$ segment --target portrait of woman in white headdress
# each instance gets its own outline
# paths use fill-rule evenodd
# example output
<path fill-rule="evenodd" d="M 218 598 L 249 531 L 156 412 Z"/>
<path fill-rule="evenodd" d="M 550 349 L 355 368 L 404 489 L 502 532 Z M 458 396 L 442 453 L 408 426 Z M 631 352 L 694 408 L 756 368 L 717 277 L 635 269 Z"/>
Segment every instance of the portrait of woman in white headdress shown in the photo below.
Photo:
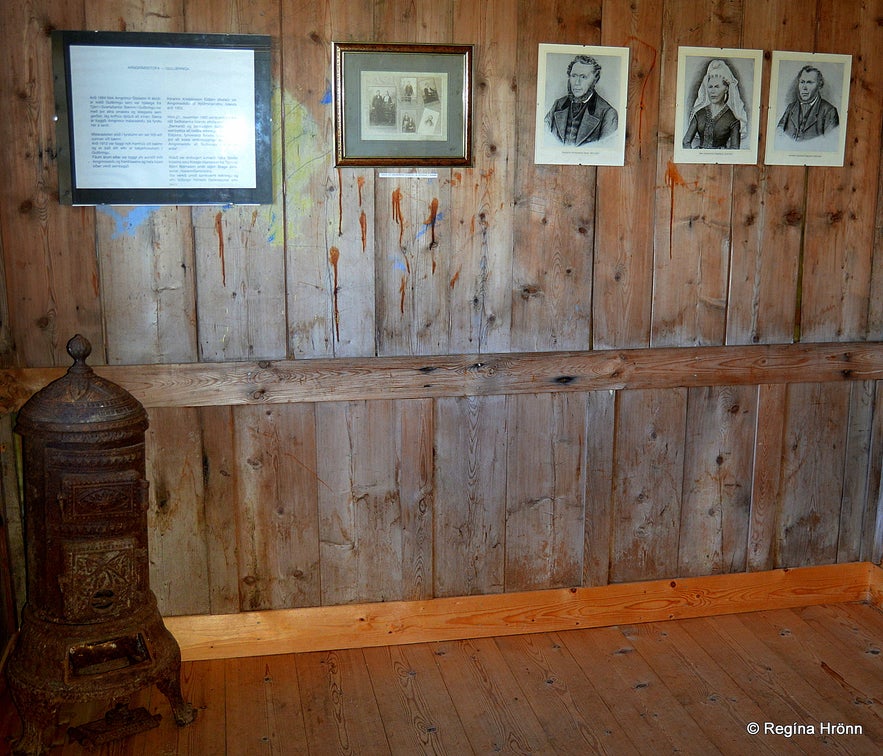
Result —
<path fill-rule="evenodd" d="M 679 48 L 678 71 L 678 96 L 676 109 L 675 162 L 738 163 L 755 162 L 757 152 L 761 62 L 762 50 L 730 50 L 719 48 Z"/>
<path fill-rule="evenodd" d="M 726 62 L 720 59 L 716 59 L 709 62 L 690 113 L 690 117 L 682 143 L 683 148 L 722 149 L 739 150 L 748 136 L 748 118 L 740 92 L 738 81 Z"/>

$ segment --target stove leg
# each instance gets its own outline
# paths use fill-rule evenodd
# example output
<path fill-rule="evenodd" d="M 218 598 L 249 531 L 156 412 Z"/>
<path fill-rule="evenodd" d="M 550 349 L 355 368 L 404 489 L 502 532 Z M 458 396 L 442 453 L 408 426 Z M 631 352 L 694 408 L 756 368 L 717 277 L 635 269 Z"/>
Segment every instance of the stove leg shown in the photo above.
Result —
<path fill-rule="evenodd" d="M 189 703 L 184 700 L 180 684 L 180 668 L 176 665 L 167 675 L 157 682 L 157 687 L 168 700 L 171 707 L 176 724 L 181 727 L 191 724 L 196 716 L 196 709 Z"/>
<path fill-rule="evenodd" d="M 22 722 L 22 733 L 18 740 L 12 744 L 12 756 L 40 756 L 46 752 L 49 747 L 44 741 L 47 731 L 56 724 L 58 709 L 57 705 L 53 705 L 46 702 L 40 702 L 30 695 L 15 691 L 10 691 Z"/>

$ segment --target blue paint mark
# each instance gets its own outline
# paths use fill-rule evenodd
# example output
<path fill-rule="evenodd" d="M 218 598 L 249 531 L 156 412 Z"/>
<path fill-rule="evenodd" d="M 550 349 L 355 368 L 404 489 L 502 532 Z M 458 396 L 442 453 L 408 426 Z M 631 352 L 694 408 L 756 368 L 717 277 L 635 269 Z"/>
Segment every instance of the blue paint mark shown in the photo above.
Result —
<path fill-rule="evenodd" d="M 393 263 L 395 269 L 401 272 L 407 273 L 408 271 L 407 267 L 403 261 L 399 259 L 395 259 Z"/>
<path fill-rule="evenodd" d="M 424 224 L 421 229 L 416 233 L 416 239 L 420 239 L 426 234 L 430 227 L 430 224 Z M 444 215 L 441 211 L 436 214 L 436 224 L 440 221 L 444 219 Z"/>
<path fill-rule="evenodd" d="M 114 207 L 106 205 L 99 205 L 97 209 L 114 220 L 115 228 L 114 232 L 111 236 L 111 239 L 115 239 L 125 235 L 133 237 L 136 231 L 161 206 L 142 206 L 134 207 L 126 214 L 121 213 Z"/>
<path fill-rule="evenodd" d="M 327 86 L 326 90 L 322 97 L 320 101 L 321 104 L 332 104 L 332 92 L 330 82 Z"/>

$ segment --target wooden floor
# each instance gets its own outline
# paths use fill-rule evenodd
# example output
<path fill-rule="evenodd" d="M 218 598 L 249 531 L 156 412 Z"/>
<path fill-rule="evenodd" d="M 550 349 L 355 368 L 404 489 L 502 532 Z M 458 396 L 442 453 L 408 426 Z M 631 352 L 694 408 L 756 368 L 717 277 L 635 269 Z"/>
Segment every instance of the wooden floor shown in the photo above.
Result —
<path fill-rule="evenodd" d="M 176 729 L 165 701 L 156 691 L 146 691 L 138 703 L 164 715 L 160 727 L 90 753 L 124 755 L 194 754 L 200 756 L 274 754 L 528 754 L 686 754 L 809 753 L 880 754 L 883 750 L 883 611 L 863 603 L 837 605 L 502 638 L 184 663 L 184 693 L 200 712 L 194 725 Z M 66 727 L 99 717 L 101 706 L 64 712 L 53 755 L 87 753 L 79 745 L 67 743 Z M 0 700 L 0 746 L 5 749 L 20 725 L 7 698 Z"/>

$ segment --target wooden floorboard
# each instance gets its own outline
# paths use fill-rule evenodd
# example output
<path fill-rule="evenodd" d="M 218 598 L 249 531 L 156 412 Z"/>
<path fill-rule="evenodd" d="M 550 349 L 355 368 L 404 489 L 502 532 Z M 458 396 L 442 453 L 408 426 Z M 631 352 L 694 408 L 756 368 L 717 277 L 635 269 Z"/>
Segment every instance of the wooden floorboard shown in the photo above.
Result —
<path fill-rule="evenodd" d="M 62 709 L 52 741 L 55 755 L 144 756 L 183 755 L 202 756 L 434 754 L 658 754 L 875 754 L 883 752 L 883 612 L 868 604 L 837 604 L 549 633 L 184 663 L 182 673 L 184 693 L 199 712 L 191 726 L 177 729 L 163 697 L 154 688 L 141 691 L 134 702 L 164 717 L 156 729 L 88 751 L 69 741 L 66 728 L 98 718 L 107 706 L 102 702 Z M 6 694 L 0 695 L 0 753 L 7 751 L 20 723 Z M 761 732 L 750 734 L 749 724 L 758 723 Z"/>

